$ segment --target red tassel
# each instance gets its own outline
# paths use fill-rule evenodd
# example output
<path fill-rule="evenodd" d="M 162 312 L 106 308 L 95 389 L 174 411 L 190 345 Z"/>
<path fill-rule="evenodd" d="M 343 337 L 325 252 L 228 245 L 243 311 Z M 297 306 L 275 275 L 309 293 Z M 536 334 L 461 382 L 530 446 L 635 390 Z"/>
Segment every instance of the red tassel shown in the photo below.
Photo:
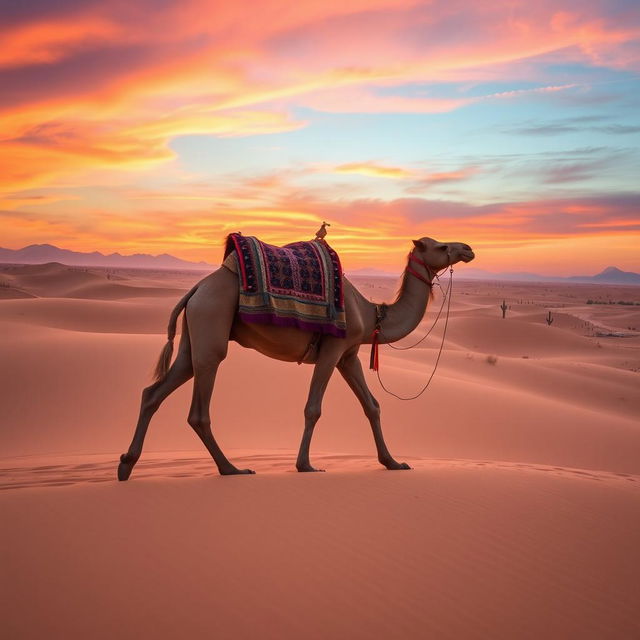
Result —
<path fill-rule="evenodd" d="M 380 331 L 379 329 L 375 329 L 372 335 L 372 343 L 370 359 L 370 369 L 377 371 L 379 366 L 378 343 L 378 335 Z"/>

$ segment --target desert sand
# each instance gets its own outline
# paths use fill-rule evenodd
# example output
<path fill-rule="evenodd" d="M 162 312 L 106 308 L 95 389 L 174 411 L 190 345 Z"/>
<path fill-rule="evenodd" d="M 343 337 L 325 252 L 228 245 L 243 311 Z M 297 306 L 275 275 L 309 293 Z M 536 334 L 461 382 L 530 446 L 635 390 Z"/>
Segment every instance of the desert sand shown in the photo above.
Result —
<path fill-rule="evenodd" d="M 369 427 L 356 400 L 338 374 L 331 380 L 311 450 L 312 462 L 328 473 L 297 474 L 294 467 L 311 367 L 277 362 L 233 344 L 219 374 L 212 403 L 213 432 L 230 459 L 256 470 L 256 476 L 221 477 L 186 421 L 191 391 L 189 382 L 166 400 L 151 425 L 142 458 L 128 483 L 116 482 L 117 459 L 131 439 L 140 397 L 164 341 L 167 317 L 179 297 L 203 274 L 66 267 L 53 264 L 0 268 L 0 479 L 3 625 L 9 638 L 403 638 L 640 638 L 638 579 L 640 568 L 640 303 L 640 287 L 464 281 L 464 268 L 457 269 L 445 351 L 431 388 L 415 402 L 403 402 L 385 394 L 371 371 L 366 376 L 382 407 L 383 427 L 392 453 L 414 469 L 390 473 L 377 464 Z M 430 374 L 442 333 L 439 324 L 428 339 L 409 352 L 381 347 L 381 376 L 386 385 L 402 395 L 415 394 Z M 393 297 L 394 279 L 353 277 L 364 295 L 380 302 Z M 412 344 L 430 327 L 440 302 L 436 295 L 418 332 L 400 344 Z M 509 307 L 504 320 L 499 306 L 503 299 Z M 369 350 L 360 351 L 366 367 Z"/>

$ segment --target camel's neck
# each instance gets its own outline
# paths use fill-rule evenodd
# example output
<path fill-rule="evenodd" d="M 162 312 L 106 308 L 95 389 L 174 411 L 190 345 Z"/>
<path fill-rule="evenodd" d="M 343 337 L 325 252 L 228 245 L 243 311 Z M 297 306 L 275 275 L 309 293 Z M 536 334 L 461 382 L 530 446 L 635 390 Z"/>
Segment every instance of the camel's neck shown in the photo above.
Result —
<path fill-rule="evenodd" d="M 386 317 L 383 322 L 380 343 L 394 342 L 403 338 L 412 332 L 421 321 L 424 315 L 430 295 L 430 287 L 416 276 L 409 274 L 404 278 L 404 285 L 397 301 L 388 306 Z M 419 269 L 420 274 L 424 273 L 425 279 L 431 279 L 424 269 Z"/>

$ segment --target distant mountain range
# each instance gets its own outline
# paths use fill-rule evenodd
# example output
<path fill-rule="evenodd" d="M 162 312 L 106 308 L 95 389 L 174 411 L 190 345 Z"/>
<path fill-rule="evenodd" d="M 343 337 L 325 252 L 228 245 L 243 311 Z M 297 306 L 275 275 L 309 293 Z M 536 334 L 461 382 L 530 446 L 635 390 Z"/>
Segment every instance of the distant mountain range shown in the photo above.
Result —
<path fill-rule="evenodd" d="M 197 262 L 186 261 L 167 254 L 163 254 L 155 256 L 146 254 L 123 255 L 119 253 L 114 253 L 106 255 L 99 252 L 77 252 L 47 244 L 35 244 L 16 250 L 0 248 L 0 263 L 31 264 L 37 264 L 55 262 L 73 266 L 88 266 L 159 269 L 210 269 L 214 266 L 203 261 Z"/>
<path fill-rule="evenodd" d="M 123 255 L 118 252 L 106 255 L 99 252 L 77 252 L 47 244 L 33 244 L 18 250 L 0 248 L 0 263 L 29 264 L 37 264 L 55 262 L 73 266 L 95 266 L 106 267 L 209 270 L 216 266 L 205 262 L 193 262 L 177 258 L 168 254 L 163 254 L 155 256 L 146 254 Z M 640 285 L 640 273 L 626 272 L 612 266 L 595 275 L 582 275 L 566 277 L 548 276 L 525 272 L 492 272 L 465 266 L 457 271 L 458 276 L 463 279 L 502 280 L 510 281 L 535 282 L 593 283 L 627 285 Z M 395 277 L 399 275 L 372 268 L 349 270 L 347 275 Z"/>
<path fill-rule="evenodd" d="M 580 275 L 564 277 L 558 276 L 549 276 L 526 272 L 517 272 L 495 273 L 479 269 L 467 268 L 460 272 L 460 277 L 466 279 L 501 280 L 528 282 L 548 282 L 610 284 L 627 285 L 640 285 L 640 273 L 622 271 L 616 267 L 610 266 L 599 273 L 594 275 Z"/>

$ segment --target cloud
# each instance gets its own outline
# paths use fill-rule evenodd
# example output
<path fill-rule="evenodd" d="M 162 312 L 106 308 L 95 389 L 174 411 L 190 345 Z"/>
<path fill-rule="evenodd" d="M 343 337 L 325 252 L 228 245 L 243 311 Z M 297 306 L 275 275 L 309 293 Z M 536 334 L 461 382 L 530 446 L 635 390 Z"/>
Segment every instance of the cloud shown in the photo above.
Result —
<path fill-rule="evenodd" d="M 538 237 L 571 237 L 608 231 L 614 233 L 620 231 L 621 221 L 626 226 L 640 225 L 640 194 L 629 193 L 617 195 L 596 195 L 579 198 L 543 199 L 518 202 L 500 202 L 484 205 L 475 205 L 463 202 L 417 198 L 403 198 L 391 201 L 375 200 L 357 200 L 347 203 L 311 203 L 307 210 L 318 214 L 323 213 L 331 219 L 353 225 L 365 225 L 368 219 L 385 219 L 394 222 L 397 234 L 403 233 L 409 236 L 429 228 L 442 230 L 447 233 L 468 233 L 477 238 L 500 237 L 504 239 L 517 238 L 522 241 L 532 242 Z"/>
<path fill-rule="evenodd" d="M 429 173 L 422 176 L 406 189 L 406 193 L 419 193 L 436 185 L 459 182 L 465 181 L 480 172 L 479 166 L 467 166 L 462 168 L 454 170 Z"/>
<path fill-rule="evenodd" d="M 466 98 L 423 98 L 382 95 L 375 90 L 363 87 L 340 87 L 336 88 L 326 88 L 300 96 L 299 101 L 307 107 L 320 111 L 334 113 L 400 114 L 405 113 L 409 114 L 446 113 L 474 103 L 478 99 Z"/>
<path fill-rule="evenodd" d="M 545 55 L 557 61 L 579 58 L 609 65 L 630 66 L 630 45 L 639 38 L 637 14 L 628 10 L 622 21 L 596 3 L 565 2 L 561 12 L 551 0 L 542 0 L 534 6 L 518 2 L 505 12 L 502 2 L 475 4 L 452 2 L 417 3 L 407 0 L 361 0 L 351 3 L 286 3 L 282 0 L 265 0 L 247 16 L 247 5 L 188 0 L 143 1 L 133 4 L 68 1 L 49 3 L 39 0 L 24 7 L 9 6 L 0 33 L 5 44 L 0 55 L 0 137 L 31 149 L 18 156 L 31 159 L 40 144 L 45 158 L 50 157 L 51 144 L 32 132 L 55 128 L 74 128 L 74 153 L 58 155 L 56 171 L 35 175 L 42 162 L 14 171 L 18 176 L 31 173 L 30 183 L 41 183 L 77 172 L 80 149 L 87 149 L 84 166 L 100 168 L 122 165 L 153 166 L 174 156 L 166 150 L 171 138 L 186 134 L 251 135 L 289 131 L 306 125 L 291 116 L 296 105 L 337 113 L 442 113 L 487 100 L 508 100 L 572 92 L 573 84 L 549 84 L 534 66 L 533 87 L 475 95 L 413 95 L 410 90 L 417 83 L 465 82 L 503 78 L 515 73 L 510 66 Z M 105 138 L 116 139 L 117 153 L 110 153 Z M 631 131 L 609 127 L 608 132 L 624 134 Z M 546 134 L 562 132 L 557 126 L 547 129 Z M 618 47 L 623 59 L 614 58 Z"/>
<path fill-rule="evenodd" d="M 561 164 L 544 170 L 542 174 L 542 181 L 548 184 L 557 184 L 573 182 L 580 182 L 588 180 L 594 177 L 602 168 L 607 166 L 608 162 L 600 161 L 569 164 Z"/>
<path fill-rule="evenodd" d="M 615 124 L 607 126 L 593 128 L 598 131 L 600 131 L 605 133 L 617 135 L 627 135 L 631 134 L 640 133 L 640 126 L 634 125 L 630 125 Z"/>
<path fill-rule="evenodd" d="M 594 124 L 612 119 L 607 116 L 596 116 L 584 116 L 540 123 L 529 122 L 515 127 L 503 129 L 504 133 L 521 135 L 540 136 L 552 136 L 570 133 L 585 132 L 597 132 L 615 135 L 628 135 L 640 132 L 640 126 L 616 123 L 610 124 Z"/>
<path fill-rule="evenodd" d="M 0 68 L 24 67 L 43 64 L 51 65 L 64 59 L 74 52 L 95 48 L 97 43 L 110 43 L 120 35 L 116 26 L 108 20 L 97 17 L 90 17 L 86 19 L 74 20 L 36 21 L 20 26 L 13 30 L 4 33 L 2 50 L 0 50 Z"/>
<path fill-rule="evenodd" d="M 372 162 L 364 162 L 360 163 L 351 163 L 340 165 L 332 170 L 337 173 L 356 174 L 377 178 L 400 179 L 405 179 L 413 177 L 416 174 L 412 171 L 399 167 L 382 166 Z"/>
<path fill-rule="evenodd" d="M 547 136 L 578 132 L 584 129 L 569 122 L 554 122 L 556 123 L 537 124 L 533 124 L 510 129 L 502 130 L 506 133 L 511 133 L 521 135 L 543 136 Z"/>
<path fill-rule="evenodd" d="M 407 185 L 404 189 L 408 194 L 420 193 L 435 185 L 465 181 L 480 171 L 478 166 L 468 166 L 451 170 L 430 172 L 418 169 L 395 166 L 386 166 L 368 160 L 368 162 L 353 162 L 334 167 L 331 171 L 341 174 L 353 174 L 376 178 L 381 178 L 394 180 L 407 181 Z"/>
<path fill-rule="evenodd" d="M 153 200 L 140 212 L 130 208 L 125 214 L 94 209 L 81 218 L 69 213 L 67 202 L 49 203 L 46 214 L 25 208 L 0 211 L 4 227 L 12 229 L 12 246 L 16 248 L 36 241 L 47 242 L 79 250 L 162 253 L 167 252 L 184 258 L 219 262 L 222 238 L 231 231 L 242 231 L 276 245 L 312 237 L 322 220 L 330 221 L 329 241 L 339 252 L 347 269 L 376 265 L 381 268 L 396 269 L 403 263 L 411 238 L 427 235 L 446 241 L 461 241 L 475 247 L 480 268 L 519 264 L 524 254 L 530 266 L 544 270 L 551 258 L 569 272 L 579 264 L 592 265 L 595 254 L 607 257 L 618 246 L 630 269 L 629 256 L 640 237 L 640 194 L 594 195 L 578 198 L 546 199 L 478 205 L 462 202 L 419 198 L 334 200 L 311 198 L 301 194 L 283 192 L 280 198 L 268 204 L 251 203 L 218 197 L 213 207 L 205 201 L 185 200 L 180 211 L 170 208 L 171 201 Z M 172 197 L 189 196 L 190 189 L 181 193 L 172 193 Z"/>
<path fill-rule="evenodd" d="M 543 185 L 558 185 L 569 183 L 585 182 L 591 180 L 600 180 L 613 174 L 628 171 L 629 160 L 635 156 L 635 150 L 631 148 L 594 148 L 575 149 L 561 152 L 549 152 L 531 156 L 523 161 L 520 168 L 506 172 L 512 177 L 520 176 L 535 180 Z"/>

